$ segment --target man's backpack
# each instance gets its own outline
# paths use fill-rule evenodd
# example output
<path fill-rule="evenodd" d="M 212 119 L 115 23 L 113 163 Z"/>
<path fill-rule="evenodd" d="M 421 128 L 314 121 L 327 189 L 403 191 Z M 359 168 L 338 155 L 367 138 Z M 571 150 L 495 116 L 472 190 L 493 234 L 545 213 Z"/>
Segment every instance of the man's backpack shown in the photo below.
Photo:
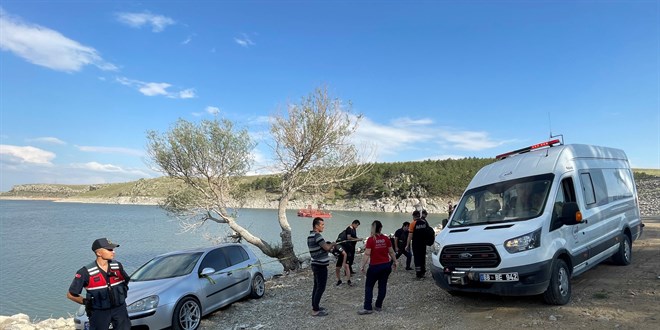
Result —
<path fill-rule="evenodd" d="M 422 240 L 426 246 L 431 246 L 434 244 L 435 240 L 435 232 L 434 230 L 429 224 L 426 220 L 422 219 L 416 221 L 422 221 L 426 223 L 426 225 L 422 230 Z"/>

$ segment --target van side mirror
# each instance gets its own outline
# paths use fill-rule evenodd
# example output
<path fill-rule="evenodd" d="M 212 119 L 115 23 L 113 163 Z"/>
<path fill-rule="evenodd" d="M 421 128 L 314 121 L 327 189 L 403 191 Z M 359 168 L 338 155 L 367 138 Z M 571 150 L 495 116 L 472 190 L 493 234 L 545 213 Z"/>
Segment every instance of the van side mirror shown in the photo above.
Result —
<path fill-rule="evenodd" d="M 582 216 L 578 206 L 576 202 L 568 202 L 563 204 L 562 210 L 562 214 L 559 220 L 565 225 L 574 225 L 578 224 L 582 222 Z"/>

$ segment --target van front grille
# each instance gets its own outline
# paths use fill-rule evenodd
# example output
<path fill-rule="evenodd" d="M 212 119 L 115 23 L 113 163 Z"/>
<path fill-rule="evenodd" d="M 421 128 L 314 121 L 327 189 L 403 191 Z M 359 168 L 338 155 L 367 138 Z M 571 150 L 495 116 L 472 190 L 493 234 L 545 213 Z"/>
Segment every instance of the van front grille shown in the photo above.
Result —
<path fill-rule="evenodd" d="M 465 244 L 461 245 L 450 245 L 444 247 L 440 255 L 440 262 L 444 267 L 461 268 L 493 268 L 498 266 L 501 261 L 496 249 L 492 244 Z"/>

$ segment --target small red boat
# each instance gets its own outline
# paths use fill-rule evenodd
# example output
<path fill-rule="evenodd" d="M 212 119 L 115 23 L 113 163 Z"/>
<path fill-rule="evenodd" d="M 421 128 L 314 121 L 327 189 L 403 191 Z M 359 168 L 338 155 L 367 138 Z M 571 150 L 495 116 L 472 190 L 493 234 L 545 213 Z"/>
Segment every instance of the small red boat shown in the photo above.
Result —
<path fill-rule="evenodd" d="M 314 218 L 318 217 L 323 218 L 331 218 L 332 216 L 330 212 L 325 211 L 321 209 L 312 209 L 310 204 L 308 207 L 304 209 L 300 209 L 297 214 L 300 217 L 310 217 Z"/>

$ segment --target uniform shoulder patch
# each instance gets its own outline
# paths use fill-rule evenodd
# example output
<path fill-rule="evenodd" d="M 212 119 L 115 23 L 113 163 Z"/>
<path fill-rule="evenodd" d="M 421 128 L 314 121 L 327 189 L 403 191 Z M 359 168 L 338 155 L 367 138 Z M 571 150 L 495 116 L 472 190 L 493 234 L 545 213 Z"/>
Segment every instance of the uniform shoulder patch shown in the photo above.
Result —
<path fill-rule="evenodd" d="M 81 274 L 77 273 L 75 274 L 75 278 L 79 278 L 78 279 L 82 277 Z"/>

